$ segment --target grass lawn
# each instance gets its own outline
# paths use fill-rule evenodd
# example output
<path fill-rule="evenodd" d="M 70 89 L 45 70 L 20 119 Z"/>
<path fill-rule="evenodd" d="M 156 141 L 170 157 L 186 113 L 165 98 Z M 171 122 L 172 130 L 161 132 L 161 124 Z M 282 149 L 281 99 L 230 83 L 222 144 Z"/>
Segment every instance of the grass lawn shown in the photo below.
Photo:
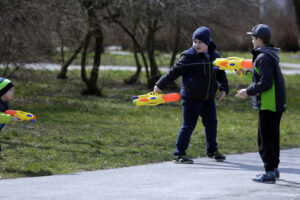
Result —
<path fill-rule="evenodd" d="M 56 80 L 57 72 L 20 70 L 11 78 L 15 85 L 15 100 L 11 102 L 11 108 L 30 112 L 36 115 L 38 123 L 20 122 L 15 125 L 7 124 L 0 134 L 0 141 L 2 148 L 0 159 L 0 175 L 4 178 L 10 178 L 32 176 L 38 176 L 76 172 L 86 170 L 104 169 L 129 166 L 171 160 L 177 135 L 182 119 L 180 102 L 172 103 L 150 107 L 136 107 L 131 101 L 132 96 L 149 92 L 144 85 L 129 86 L 124 84 L 122 80 L 134 73 L 126 71 L 101 71 L 99 85 L 103 86 L 104 97 L 81 96 L 80 92 L 84 87 L 78 71 L 69 71 L 69 80 Z M 248 80 L 229 73 L 230 95 L 222 102 L 216 101 L 219 122 L 218 131 L 218 142 L 220 151 L 226 154 L 231 154 L 257 151 L 256 137 L 258 112 L 251 109 L 251 99 L 243 100 L 234 97 L 235 92 L 239 89 L 245 87 L 249 84 Z M 285 76 L 287 89 L 287 112 L 283 115 L 281 127 L 281 149 L 300 147 L 300 80 L 299 74 L 291 76 Z M 200 120 L 193 134 L 187 156 L 194 157 L 205 157 L 205 140 L 203 127 Z M 177 91 L 164 91 L 168 93 Z"/>

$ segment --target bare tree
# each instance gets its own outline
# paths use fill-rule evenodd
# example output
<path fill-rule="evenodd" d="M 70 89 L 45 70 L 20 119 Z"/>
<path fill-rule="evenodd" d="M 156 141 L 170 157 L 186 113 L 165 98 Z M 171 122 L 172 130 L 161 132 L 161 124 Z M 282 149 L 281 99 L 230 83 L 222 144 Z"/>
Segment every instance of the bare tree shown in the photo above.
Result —
<path fill-rule="evenodd" d="M 85 33 L 87 24 L 85 16 L 81 6 L 78 1 L 60 0 L 51 0 L 52 22 L 53 20 L 58 46 L 59 46 L 60 56 L 61 69 L 56 78 L 65 79 L 67 78 L 67 69 L 70 64 L 76 59 L 77 55 L 81 52 L 83 45 L 84 37 Z M 65 49 L 67 49 L 67 53 L 72 52 L 71 56 L 66 60 L 65 53 Z"/>
<path fill-rule="evenodd" d="M 91 95 L 102 96 L 101 90 L 97 86 L 98 74 L 99 68 L 101 61 L 101 55 L 103 51 L 103 38 L 104 38 L 101 24 L 102 20 L 101 15 L 101 10 L 108 6 L 108 1 L 104 1 L 100 0 L 96 1 L 90 0 L 83 0 L 82 3 L 83 8 L 87 11 L 88 21 L 88 29 L 85 38 L 83 46 L 81 62 L 81 77 L 83 81 L 87 87 L 83 92 L 84 95 Z M 92 36 L 95 40 L 94 59 L 92 68 L 90 78 L 87 77 L 86 70 L 86 61 L 87 51 L 91 41 Z"/>
<path fill-rule="evenodd" d="M 46 14 L 49 9 L 49 3 L 46 1 L 41 1 L 35 0 L 29 1 L 7 0 L 2 0 L 0 3 L 0 11 L 1 15 L 0 20 L 0 46 L 1 44 L 0 53 L 0 63 L 4 63 L 7 68 L 12 65 L 19 67 L 24 63 L 42 61 L 48 58 L 53 51 L 55 42 L 51 35 L 51 26 L 46 22 L 49 22 L 49 16 Z M 2 75 L 3 77 L 8 71 L 4 70 Z"/>
<path fill-rule="evenodd" d="M 161 74 L 159 70 L 157 65 L 155 56 L 156 44 L 156 36 L 159 30 L 163 28 L 163 27 L 166 22 L 164 19 L 164 14 L 166 7 L 163 1 L 155 0 L 148 1 L 136 0 L 126 1 L 118 0 L 114 0 L 115 4 L 108 12 L 108 19 L 113 22 L 117 24 L 129 35 L 133 42 L 134 52 L 136 62 L 137 66 L 137 70 L 135 74 L 131 77 L 125 80 L 126 83 L 134 84 L 138 79 L 141 69 L 141 65 L 138 56 L 139 53 L 142 58 L 146 70 L 148 88 L 152 88 L 156 81 L 160 78 Z M 148 67 L 149 65 L 151 70 L 150 72 L 150 77 L 148 71 Z"/>
<path fill-rule="evenodd" d="M 139 37 L 138 32 L 138 28 L 140 25 L 142 17 L 142 12 L 140 9 L 141 0 L 134 0 L 128 1 L 116 0 L 111 4 L 110 9 L 107 9 L 107 15 L 106 19 L 110 22 L 115 23 L 120 26 L 125 33 L 130 37 L 133 43 L 134 58 L 136 63 L 137 69 L 136 73 L 132 76 L 128 78 L 124 79 L 124 82 L 128 84 L 134 84 L 138 81 L 139 77 L 142 67 L 139 59 L 139 55 L 141 56 L 146 72 L 147 80 L 150 80 L 148 68 L 148 62 L 144 51 L 143 42 L 143 37 Z"/>

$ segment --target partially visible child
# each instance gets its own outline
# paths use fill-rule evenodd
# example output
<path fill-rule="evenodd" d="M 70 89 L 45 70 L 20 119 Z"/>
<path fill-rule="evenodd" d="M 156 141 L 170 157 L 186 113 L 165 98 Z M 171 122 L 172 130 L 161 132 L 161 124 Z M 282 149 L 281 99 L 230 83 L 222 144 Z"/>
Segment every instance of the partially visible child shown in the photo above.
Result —
<path fill-rule="evenodd" d="M 10 102 L 13 98 L 14 93 L 13 84 L 10 80 L 0 77 L 0 132 L 6 123 L 14 122 L 18 122 L 18 117 L 13 117 L 10 115 L 4 113 L 9 107 L 9 100 Z M 0 147 L 0 152 L 1 150 L 1 145 Z"/>

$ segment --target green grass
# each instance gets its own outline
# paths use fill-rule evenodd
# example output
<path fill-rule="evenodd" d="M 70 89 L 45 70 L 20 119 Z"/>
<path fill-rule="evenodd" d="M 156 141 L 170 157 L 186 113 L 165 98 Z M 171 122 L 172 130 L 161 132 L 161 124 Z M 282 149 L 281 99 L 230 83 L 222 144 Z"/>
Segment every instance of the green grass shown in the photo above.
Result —
<path fill-rule="evenodd" d="M 121 81 L 134 72 L 108 71 L 101 71 L 99 85 L 103 86 L 104 97 L 81 96 L 79 92 L 85 88 L 77 71 L 68 72 L 69 80 L 59 80 L 55 78 L 57 72 L 19 70 L 12 79 L 15 85 L 15 100 L 11 102 L 11 108 L 31 112 L 37 116 L 37 123 L 21 122 L 15 125 L 7 124 L 0 134 L 0 141 L 2 148 L 0 160 L 0 173 L 3 178 L 10 178 L 32 176 L 38 176 L 76 172 L 81 171 L 114 168 L 171 160 L 178 131 L 182 122 L 180 102 L 172 103 L 150 107 L 135 107 L 131 101 L 131 97 L 138 94 L 143 94 L 149 91 L 144 85 L 127 86 Z M 248 80 L 231 74 L 228 75 L 231 88 L 229 97 L 221 103 L 217 99 L 218 123 L 218 142 L 220 151 L 229 154 L 257 151 L 256 137 L 257 127 L 257 111 L 251 110 L 251 99 L 243 100 L 234 97 L 236 90 L 245 87 L 249 84 Z M 300 147 L 299 121 L 300 112 L 299 75 L 285 76 L 287 88 L 288 110 L 283 116 L 281 127 L 281 148 Z M 188 152 L 189 157 L 200 157 L 205 156 L 205 143 L 204 130 L 200 120 L 193 134 Z"/>

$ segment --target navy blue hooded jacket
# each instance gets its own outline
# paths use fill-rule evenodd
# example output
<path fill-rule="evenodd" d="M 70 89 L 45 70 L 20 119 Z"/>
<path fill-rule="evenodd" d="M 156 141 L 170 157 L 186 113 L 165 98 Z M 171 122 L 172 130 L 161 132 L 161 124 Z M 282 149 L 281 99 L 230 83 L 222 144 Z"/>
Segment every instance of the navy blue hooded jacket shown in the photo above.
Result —
<path fill-rule="evenodd" d="M 182 81 L 181 94 L 182 98 L 191 98 L 201 100 L 213 99 L 218 88 L 218 86 L 220 91 L 226 91 L 227 94 L 229 90 L 228 83 L 225 71 L 221 70 L 216 70 L 215 72 L 212 62 L 217 58 L 221 56 L 217 53 L 215 44 L 211 41 L 208 49 L 208 53 L 199 53 L 192 47 L 182 53 L 178 62 L 170 69 L 168 73 L 159 79 L 156 84 L 159 88 L 163 90 L 168 84 L 176 79 L 180 76 L 182 76 Z"/>

